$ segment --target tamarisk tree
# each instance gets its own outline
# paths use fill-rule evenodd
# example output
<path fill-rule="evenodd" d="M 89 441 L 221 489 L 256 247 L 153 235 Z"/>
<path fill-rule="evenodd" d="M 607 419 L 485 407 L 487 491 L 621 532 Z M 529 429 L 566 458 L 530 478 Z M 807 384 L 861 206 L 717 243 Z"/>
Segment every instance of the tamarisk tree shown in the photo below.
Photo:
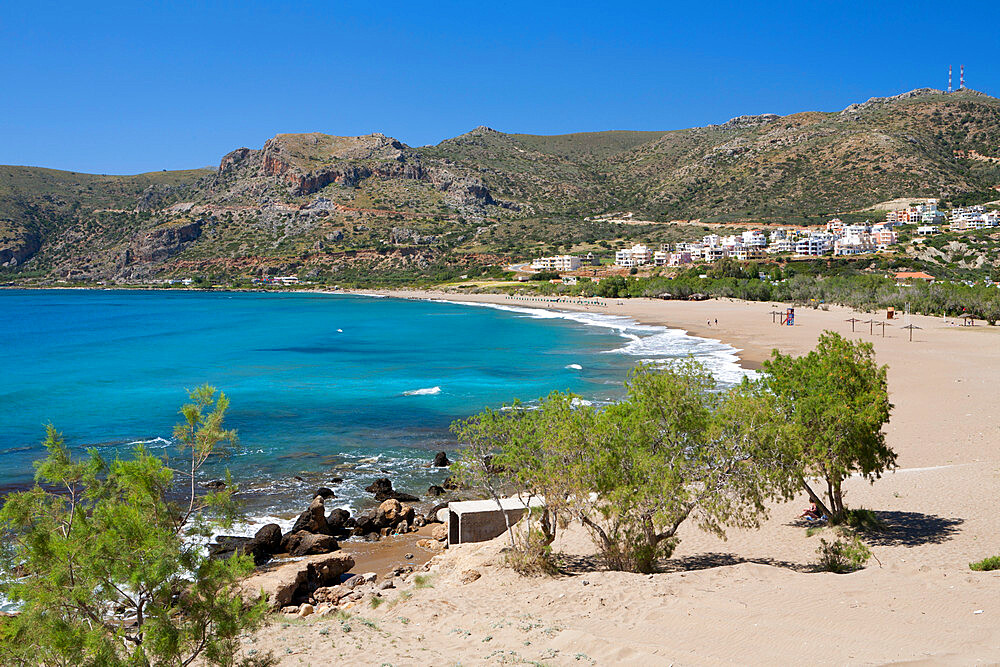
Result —
<path fill-rule="evenodd" d="M 182 407 L 183 422 L 176 429 L 182 465 L 176 471 L 141 445 L 134 449 L 131 458 L 106 461 L 92 448 L 84 459 L 74 459 L 60 434 L 50 424 L 44 443 L 48 455 L 36 463 L 36 484 L 33 489 L 8 495 L 0 512 L 0 529 L 8 543 L 2 568 L 19 576 L 0 585 L 0 591 L 21 607 L 17 615 L 0 622 L 0 663 L 18 665 L 189 665 L 195 660 L 208 665 L 235 665 L 240 634 L 260 626 L 265 618 L 264 600 L 243 600 L 237 582 L 253 568 L 249 557 L 211 560 L 194 538 L 211 534 L 206 512 L 227 519 L 236 515 L 231 482 L 223 490 L 198 496 L 194 480 L 200 468 L 236 435 L 222 426 L 229 400 L 206 385 L 190 393 L 191 402 Z M 266 656 L 242 664 L 267 664 Z"/>
<path fill-rule="evenodd" d="M 652 572 L 660 558 L 669 558 L 678 542 L 677 531 L 686 520 L 693 519 L 701 529 L 723 537 L 727 527 L 756 528 L 767 513 L 765 501 L 780 494 L 784 474 L 774 453 L 778 431 L 765 415 L 770 399 L 749 381 L 723 393 L 716 390 L 716 382 L 702 365 L 690 360 L 662 370 L 640 365 L 626 380 L 627 398 L 601 411 L 597 420 L 599 433 L 581 471 L 596 493 L 588 498 L 579 495 L 578 517 L 594 533 L 609 568 Z"/>
<path fill-rule="evenodd" d="M 888 421 L 892 406 L 889 401 L 887 385 L 887 367 L 876 364 L 872 344 L 859 341 L 851 341 L 834 332 L 826 331 L 820 336 L 816 348 L 804 356 L 794 357 L 774 351 L 771 359 L 764 363 L 762 383 L 775 398 L 775 418 L 784 425 L 783 445 L 786 459 L 795 463 L 789 470 L 817 507 L 835 522 L 842 520 L 846 513 L 842 483 L 850 474 L 857 473 L 872 483 L 895 465 L 897 455 L 886 443 L 882 428 Z M 826 486 L 826 503 L 807 480 L 818 477 Z"/>
<path fill-rule="evenodd" d="M 768 415 L 774 398 L 749 381 L 721 394 L 707 369 L 691 360 L 663 369 L 640 365 L 626 379 L 626 399 L 602 409 L 575 401 L 573 395 L 556 392 L 543 399 L 538 409 L 507 417 L 489 411 L 473 419 L 477 431 L 460 428 L 456 431 L 463 441 L 474 443 L 474 458 L 481 459 L 487 444 L 504 480 L 544 496 L 547 509 L 555 515 L 577 519 L 590 530 L 608 568 L 652 572 L 660 558 L 669 557 L 677 543 L 677 529 L 690 518 L 703 529 L 723 536 L 726 527 L 756 527 L 766 514 L 766 499 L 783 494 L 785 475 L 777 441 L 780 428 Z"/>

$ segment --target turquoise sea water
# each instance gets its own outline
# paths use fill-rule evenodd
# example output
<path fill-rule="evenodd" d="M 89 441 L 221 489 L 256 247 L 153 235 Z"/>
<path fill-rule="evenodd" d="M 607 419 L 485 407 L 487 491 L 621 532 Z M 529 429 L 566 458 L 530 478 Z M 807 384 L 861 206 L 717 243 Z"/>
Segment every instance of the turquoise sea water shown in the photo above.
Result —
<path fill-rule="evenodd" d="M 610 401 L 622 395 L 621 382 L 627 370 L 640 359 L 661 359 L 694 354 L 707 362 L 724 382 L 739 377 L 733 348 L 664 328 L 639 326 L 627 320 L 594 313 L 569 313 L 341 295 L 71 290 L 22 291 L 0 290 L 0 369 L 0 491 L 30 484 L 33 460 L 41 456 L 45 423 L 54 423 L 74 449 L 97 445 L 108 457 L 139 442 L 170 452 L 170 434 L 186 389 L 208 382 L 229 394 L 232 404 L 227 423 L 239 431 L 240 444 L 223 464 L 251 491 L 250 506 L 254 515 L 289 517 L 318 484 L 332 486 L 345 506 L 355 505 L 367 497 L 360 489 L 377 476 L 389 473 L 398 488 L 420 495 L 444 473 L 424 467 L 436 451 L 457 445 L 447 430 L 451 421 L 516 398 L 529 401 L 556 389 L 574 391 L 590 401 Z M 206 471 L 206 480 L 222 475 L 221 465 Z"/>

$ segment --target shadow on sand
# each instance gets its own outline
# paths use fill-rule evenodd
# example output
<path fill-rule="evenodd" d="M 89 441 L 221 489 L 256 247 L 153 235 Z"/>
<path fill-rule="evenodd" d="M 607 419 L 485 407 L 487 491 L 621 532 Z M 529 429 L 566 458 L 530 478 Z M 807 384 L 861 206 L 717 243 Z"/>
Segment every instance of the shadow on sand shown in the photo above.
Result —
<path fill-rule="evenodd" d="M 731 553 L 708 552 L 677 558 L 672 558 L 660 563 L 656 573 L 675 573 L 702 570 L 746 563 L 754 563 L 787 569 L 798 572 L 814 572 L 818 570 L 814 564 L 805 564 L 767 558 L 744 558 Z M 583 573 L 607 570 L 602 560 L 596 555 L 575 555 L 559 554 L 559 572 L 570 576 Z"/>
<path fill-rule="evenodd" d="M 862 531 L 863 540 L 870 546 L 902 546 L 911 547 L 929 544 L 939 544 L 952 539 L 959 531 L 964 519 L 943 517 L 915 512 L 893 511 L 875 511 L 876 515 L 887 525 L 883 531 Z M 816 572 L 821 570 L 817 565 L 809 563 L 798 563 L 768 558 L 745 558 L 731 553 L 709 552 L 677 558 L 672 558 L 660 563 L 659 573 L 671 573 L 702 570 L 745 563 L 753 563 L 782 568 L 803 573 Z M 559 570 L 567 576 L 607 569 L 597 555 L 575 555 L 559 554 Z M 802 520 L 796 520 L 787 525 L 807 527 L 828 525 Z"/>
<path fill-rule="evenodd" d="M 863 538 L 871 546 L 905 546 L 910 547 L 928 544 L 940 544 L 953 538 L 960 530 L 959 526 L 965 522 L 962 518 L 948 518 L 915 512 L 891 511 L 875 511 L 878 518 L 885 522 L 887 528 L 883 531 L 864 531 Z"/>

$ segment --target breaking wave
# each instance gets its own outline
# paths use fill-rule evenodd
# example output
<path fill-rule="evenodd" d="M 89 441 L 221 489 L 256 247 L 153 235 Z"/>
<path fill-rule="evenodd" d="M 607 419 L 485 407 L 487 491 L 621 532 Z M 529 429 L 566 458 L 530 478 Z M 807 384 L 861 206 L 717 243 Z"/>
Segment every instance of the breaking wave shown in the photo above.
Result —
<path fill-rule="evenodd" d="M 435 387 L 424 388 L 406 391 L 403 392 L 403 395 L 408 396 L 431 395 L 438 395 L 441 391 L 441 386 L 433 386 Z"/>
<path fill-rule="evenodd" d="M 563 319 L 590 326 L 597 326 L 615 330 L 626 341 L 621 347 L 604 352 L 611 354 L 622 354 L 637 357 L 639 362 L 659 364 L 692 356 L 703 364 L 722 385 L 738 384 L 745 376 L 752 376 L 756 373 L 739 365 L 738 349 L 721 341 L 691 335 L 683 330 L 664 326 L 640 324 L 629 317 L 599 313 L 552 310 L 539 308 L 475 302 L 445 301 L 457 305 L 487 307 L 520 314 L 536 319 Z M 571 364 L 565 368 L 578 368 L 578 364 Z"/>

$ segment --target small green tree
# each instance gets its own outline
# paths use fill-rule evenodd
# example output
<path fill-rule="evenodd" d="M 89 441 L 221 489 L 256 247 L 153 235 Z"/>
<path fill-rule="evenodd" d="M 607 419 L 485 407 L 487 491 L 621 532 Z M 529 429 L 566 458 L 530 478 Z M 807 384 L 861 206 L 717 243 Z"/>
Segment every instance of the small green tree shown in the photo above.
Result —
<path fill-rule="evenodd" d="M 176 431 L 186 465 L 178 471 L 140 445 L 130 458 L 106 462 L 93 448 L 84 459 L 74 460 L 61 435 L 50 424 L 44 444 L 49 454 L 36 463 L 36 485 L 32 490 L 10 494 L 0 512 L 0 527 L 9 543 L 3 555 L 3 569 L 21 577 L 0 585 L 0 592 L 21 606 L 19 614 L 0 625 L 0 663 L 24 665 L 187 665 L 196 660 L 212 665 L 235 665 L 239 635 L 264 623 L 265 601 L 243 600 L 237 584 L 254 566 L 248 556 L 219 560 L 209 559 L 196 538 L 210 535 L 206 511 L 222 517 L 225 525 L 236 513 L 231 482 L 224 490 L 197 496 L 194 480 L 201 466 L 236 434 L 221 427 L 229 400 L 207 385 L 189 393 L 192 401 L 181 409 L 184 421 Z M 263 657 L 240 664 L 266 664 L 270 658 Z M 178 475 L 183 479 L 180 490 L 175 482 Z"/>
<path fill-rule="evenodd" d="M 784 459 L 798 463 L 788 469 L 818 508 L 837 523 L 846 518 L 842 482 L 853 473 L 859 473 L 872 483 L 895 465 L 897 454 L 886 444 L 882 427 L 887 423 L 892 406 L 889 401 L 887 385 L 887 367 L 876 364 L 872 344 L 848 340 L 836 333 L 827 331 L 820 336 L 816 349 L 803 356 L 795 357 L 775 351 L 763 367 L 763 383 L 776 399 L 775 417 L 786 426 L 783 447 L 787 449 Z M 826 483 L 827 504 L 813 489 L 807 480 L 816 476 Z"/>
<path fill-rule="evenodd" d="M 552 571 L 550 546 L 555 539 L 560 522 L 569 518 L 571 498 L 590 490 L 574 485 L 577 480 L 568 473 L 579 465 L 580 457 L 588 450 L 579 444 L 592 435 L 593 411 L 576 409 L 582 405 L 576 395 L 553 392 L 535 409 L 528 409 L 518 402 L 499 411 L 489 409 L 468 419 L 455 422 L 452 427 L 460 442 L 467 443 L 454 467 L 470 485 L 487 490 L 498 503 L 500 495 L 515 494 L 530 504 L 534 498 L 544 498 L 544 506 L 525 514 L 523 534 L 510 530 L 511 546 L 519 553 L 515 568 L 527 572 Z M 510 513 L 506 512 L 507 528 L 511 530 Z"/>
<path fill-rule="evenodd" d="M 468 452 L 474 470 L 512 488 L 544 497 L 547 514 L 541 514 L 541 530 L 550 545 L 559 516 L 577 518 L 591 531 L 607 565 L 613 569 L 652 571 L 660 558 L 669 557 L 677 542 L 676 533 L 682 523 L 693 517 L 702 529 L 724 536 L 726 526 L 756 527 L 766 514 L 765 500 L 786 493 L 785 451 L 778 446 L 781 427 L 771 416 L 774 398 L 758 384 L 747 382 L 727 392 L 719 393 L 712 377 L 701 365 L 689 360 L 664 370 L 642 365 L 628 376 L 626 400 L 600 410 L 578 401 L 573 395 L 556 392 L 543 399 L 538 409 L 484 413 L 460 424 L 456 431 L 461 441 L 472 444 Z M 491 454 L 492 470 L 476 463 Z"/>
<path fill-rule="evenodd" d="M 488 409 L 467 419 L 454 422 L 450 427 L 461 443 L 465 445 L 451 469 L 457 481 L 461 484 L 486 491 L 502 511 L 512 548 L 516 545 L 511 527 L 515 521 L 511 511 L 503 509 L 501 498 L 517 490 L 507 468 L 497 466 L 493 460 L 497 453 L 511 448 L 511 443 L 519 438 L 520 425 L 525 414 L 517 402 L 508 411 Z"/>
<path fill-rule="evenodd" d="M 693 518 L 701 529 L 723 537 L 727 527 L 755 528 L 766 515 L 766 500 L 781 493 L 783 480 L 788 476 L 780 471 L 783 460 L 774 456 L 778 431 L 766 413 L 769 398 L 751 383 L 744 383 L 727 392 L 718 393 L 714 379 L 700 363 L 689 360 L 661 370 L 643 365 L 632 371 L 627 382 L 628 398 L 599 412 L 598 425 L 600 436 L 592 439 L 581 471 L 595 495 L 578 495 L 577 516 L 595 535 L 609 568 L 652 572 L 660 558 L 669 558 L 678 542 L 677 532 L 682 523 Z"/>

